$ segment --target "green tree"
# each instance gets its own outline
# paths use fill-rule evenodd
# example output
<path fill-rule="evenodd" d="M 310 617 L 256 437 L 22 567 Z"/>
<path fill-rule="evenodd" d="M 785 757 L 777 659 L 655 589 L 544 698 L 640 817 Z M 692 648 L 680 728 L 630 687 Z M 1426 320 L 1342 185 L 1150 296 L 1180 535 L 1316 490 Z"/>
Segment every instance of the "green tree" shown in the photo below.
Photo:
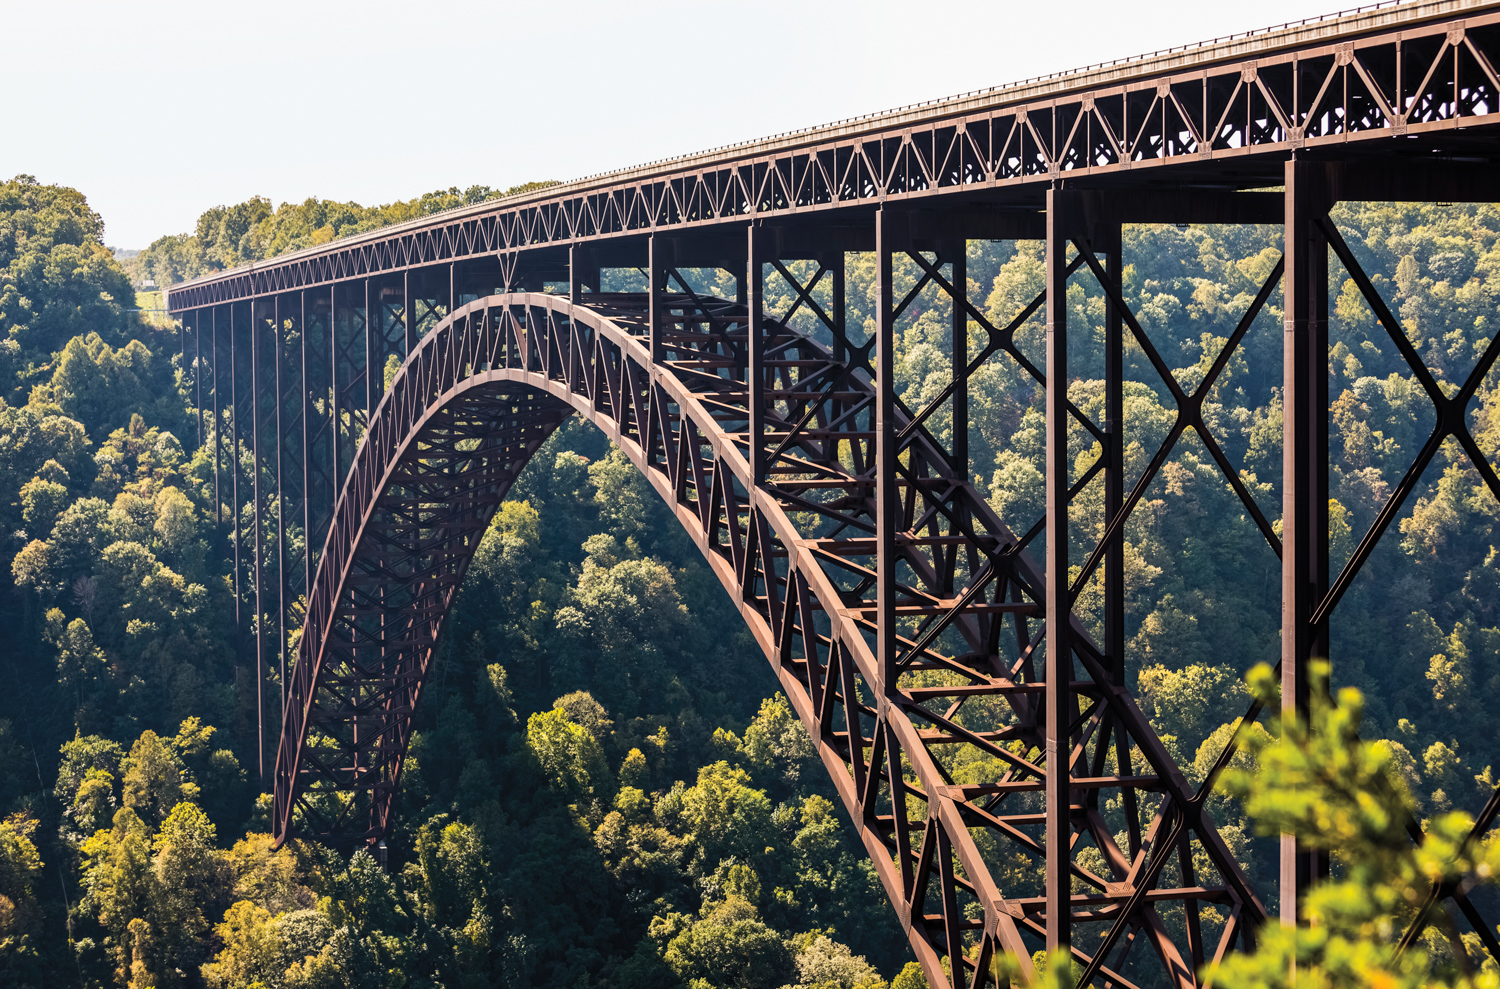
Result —
<path fill-rule="evenodd" d="M 1255 775 L 1233 766 L 1224 775 L 1224 788 L 1241 799 L 1261 834 L 1293 833 L 1304 846 L 1335 856 L 1341 875 L 1312 886 L 1300 907 L 1309 925 L 1287 928 L 1271 924 L 1261 931 L 1256 952 L 1227 958 L 1212 970 L 1215 983 L 1247 987 L 1305 985 L 1410 987 L 1496 985 L 1496 972 L 1488 971 L 1471 983 L 1469 951 L 1440 905 L 1433 932 L 1453 945 L 1444 959 L 1422 949 L 1400 954 L 1392 935 L 1404 928 L 1432 885 L 1465 875 L 1492 876 L 1500 858 L 1500 848 L 1466 844 L 1473 820 L 1463 812 L 1446 813 L 1427 821 L 1423 842 L 1414 845 L 1406 831 L 1415 808 L 1388 745 L 1359 738 L 1364 704 L 1359 691 L 1344 687 L 1334 699 L 1326 695 L 1327 663 L 1314 665 L 1311 710 L 1305 720 L 1290 713 L 1279 721 L 1279 740 L 1253 735 L 1246 739 L 1261 768 Z M 1246 678 L 1253 691 L 1270 706 L 1278 701 L 1278 680 L 1269 666 L 1259 665 Z"/>
<path fill-rule="evenodd" d="M 134 315 L 125 311 L 134 306 L 134 292 L 126 275 L 102 241 L 103 221 L 78 191 L 67 187 L 43 185 L 30 176 L 22 175 L 0 185 L 0 330 L 20 351 L 39 363 L 64 346 L 70 337 L 96 332 L 118 343 L 136 324 Z"/>
<path fill-rule="evenodd" d="M 32 839 L 38 822 L 24 815 L 16 815 L 0 821 L 0 980 L 11 986 L 40 986 L 42 973 L 41 959 L 36 943 L 41 933 L 42 910 L 35 888 L 44 864 Z"/>
<path fill-rule="evenodd" d="M 191 779 L 178 754 L 153 731 L 144 731 L 121 764 L 123 773 L 123 804 L 150 820 L 164 821 L 181 802 L 197 800 L 199 788 Z"/>
<path fill-rule="evenodd" d="M 576 805 L 585 816 L 592 814 L 594 804 L 613 797 L 614 782 L 598 743 L 587 730 L 571 721 L 563 709 L 534 713 L 527 719 L 526 744 L 559 794 Z"/>

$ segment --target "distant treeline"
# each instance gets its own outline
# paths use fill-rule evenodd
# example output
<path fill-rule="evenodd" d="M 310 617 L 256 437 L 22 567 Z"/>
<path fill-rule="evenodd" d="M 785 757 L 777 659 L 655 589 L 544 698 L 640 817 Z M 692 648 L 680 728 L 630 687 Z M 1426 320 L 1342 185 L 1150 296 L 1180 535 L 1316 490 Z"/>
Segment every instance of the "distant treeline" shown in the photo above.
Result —
<path fill-rule="evenodd" d="M 352 202 L 339 202 L 311 197 L 300 203 L 285 203 L 274 209 L 268 198 L 258 195 L 236 205 L 214 207 L 201 214 L 193 232 L 163 236 L 139 253 L 120 252 L 120 260 L 138 285 L 148 280 L 162 287 L 205 274 L 276 256 L 457 207 L 536 190 L 556 184 L 552 181 L 533 181 L 501 190 L 484 185 L 433 191 L 408 200 L 368 207 Z"/>

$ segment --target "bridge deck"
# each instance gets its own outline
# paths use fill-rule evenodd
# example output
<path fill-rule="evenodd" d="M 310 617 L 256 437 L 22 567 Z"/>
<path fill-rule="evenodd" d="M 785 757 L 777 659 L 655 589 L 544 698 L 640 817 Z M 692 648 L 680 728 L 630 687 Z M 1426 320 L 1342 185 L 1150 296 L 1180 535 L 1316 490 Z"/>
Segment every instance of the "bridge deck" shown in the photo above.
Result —
<path fill-rule="evenodd" d="M 566 246 L 637 239 L 646 234 L 760 220 L 786 224 L 829 210 L 866 214 L 881 203 L 909 201 L 914 208 L 1039 208 L 1043 189 L 1057 179 L 1106 187 L 1190 186 L 1241 190 L 1280 183 L 1280 162 L 1290 153 L 1491 161 L 1492 130 L 1500 121 L 1500 4 L 1492 0 L 1426 0 L 1370 8 L 967 94 L 630 168 L 426 217 L 183 283 L 167 293 L 171 312 L 440 264 L 499 262 L 499 275 L 481 290 L 511 287 L 527 268 L 557 270 Z"/>

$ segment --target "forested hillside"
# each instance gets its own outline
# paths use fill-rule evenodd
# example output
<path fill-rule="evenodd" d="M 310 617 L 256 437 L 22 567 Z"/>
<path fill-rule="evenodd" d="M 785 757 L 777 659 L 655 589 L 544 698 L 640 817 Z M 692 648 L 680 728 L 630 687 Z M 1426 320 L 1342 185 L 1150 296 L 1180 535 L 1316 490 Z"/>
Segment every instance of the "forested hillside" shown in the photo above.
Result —
<path fill-rule="evenodd" d="M 543 447 L 497 514 L 467 579 L 423 699 L 385 867 L 363 851 L 350 859 L 296 843 L 273 854 L 255 766 L 254 671 L 235 650 L 230 550 L 191 410 L 175 332 L 139 322 L 130 285 L 82 194 L 21 177 L 0 186 L 0 523 L 14 581 L 0 603 L 10 634 L 0 695 L 0 985 L 171 987 L 499 986 L 737 989 L 923 987 L 893 913 L 771 673 L 715 580 L 631 465 L 586 424 L 569 422 Z M 1493 500 L 1456 446 L 1442 451 L 1335 621 L 1334 679 L 1366 693 L 1366 733 L 1396 756 L 1424 814 L 1482 803 L 1500 769 L 1500 722 L 1485 699 L 1500 696 L 1500 576 Z M 1128 528 L 1129 661 L 1142 704 L 1191 777 L 1201 778 L 1248 702 L 1243 672 L 1278 653 L 1278 560 L 1191 431 L 1177 445 Z M 1342 206 L 1337 219 L 1435 376 L 1461 383 L 1500 320 L 1500 211 L 1487 207 Z M 1432 409 L 1342 270 L 1331 266 L 1335 562 L 1346 560 L 1431 429 Z M 1199 383 L 1280 253 L 1280 228 L 1128 227 L 1125 293 L 1181 383 Z M 205 212 L 194 234 L 160 240 L 132 260 L 160 284 L 416 215 L 314 201 L 279 208 L 257 200 Z M 1278 292 L 1215 387 L 1204 416 L 1268 519 L 1280 516 L 1282 334 Z M 1038 390 L 998 355 L 972 384 L 974 480 L 1019 533 L 1041 514 L 1043 433 Z M 1042 254 L 1033 243 L 972 242 L 969 293 L 1002 326 L 1042 289 Z M 946 385 L 952 319 L 936 293 L 922 293 L 900 326 L 898 380 L 913 406 Z M 1129 351 L 1127 470 L 1138 475 L 1172 426 L 1171 402 L 1138 348 Z M 1069 289 L 1070 324 L 1080 328 L 1072 395 L 1087 412 L 1101 406 L 1103 296 L 1082 276 Z M 1252 839 L 1238 801 L 1222 795 L 1212 810 L 1260 888 L 1275 884 L 1275 839 Z M 1486 457 L 1500 460 L 1500 381 L 1493 373 L 1480 389 L 1471 422 Z M 871 328 L 874 258 L 850 254 L 850 325 Z M 1086 492 L 1074 521 L 1080 541 L 1099 524 L 1100 503 Z M 1016 338 L 1040 366 L 1042 323 L 1033 318 Z M 995 848 L 997 874 L 1035 867 Z M 784 311 L 792 296 L 770 279 L 768 311 Z M 1079 431 L 1077 470 L 1099 455 Z"/>

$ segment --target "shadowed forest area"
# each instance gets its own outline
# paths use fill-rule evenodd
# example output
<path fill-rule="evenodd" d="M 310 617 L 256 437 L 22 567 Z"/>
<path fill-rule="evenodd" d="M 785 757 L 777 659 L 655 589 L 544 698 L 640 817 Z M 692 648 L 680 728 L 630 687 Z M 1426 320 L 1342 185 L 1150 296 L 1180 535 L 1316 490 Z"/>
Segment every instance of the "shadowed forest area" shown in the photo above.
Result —
<path fill-rule="evenodd" d="M 263 198 L 206 211 L 192 234 L 162 238 L 121 265 L 104 243 L 104 224 L 79 192 L 22 176 L 0 185 L 0 525 L 13 579 L 0 604 L 10 634 L 0 695 L 0 985 L 233 989 L 356 986 L 918 989 L 927 983 L 801 725 L 715 578 L 632 465 L 587 424 L 570 419 L 537 454 L 495 517 L 466 580 L 424 693 L 385 866 L 296 843 L 273 853 L 256 768 L 254 667 L 236 647 L 233 555 L 208 443 L 201 447 L 175 328 L 136 314 L 134 281 L 160 285 L 491 196 L 493 189 L 450 190 L 379 208 L 311 200 L 274 209 Z M 1452 441 L 1437 455 L 1334 617 L 1332 678 L 1363 693 L 1363 740 L 1395 769 L 1419 819 L 1482 805 L 1500 772 L 1500 577 L 1494 528 L 1500 508 Z M 1245 672 L 1278 656 L 1280 568 L 1275 553 L 1201 439 L 1190 430 L 1177 442 L 1127 527 L 1128 668 L 1140 702 L 1192 781 L 1202 780 L 1252 699 Z M 1428 368 L 1450 392 L 1468 377 L 1500 321 L 1500 211 L 1488 206 L 1343 205 L 1333 216 Z M 1344 270 L 1330 261 L 1331 531 L 1335 570 L 1348 560 L 1435 425 L 1431 404 Z M 1280 227 L 1126 227 L 1125 297 L 1183 389 L 1199 386 L 1280 255 Z M 1282 331 L 1277 291 L 1205 398 L 1204 421 L 1273 529 L 1280 514 Z M 1041 390 L 1000 353 L 970 383 L 973 481 L 1018 534 L 1041 517 L 1044 476 Z M 923 291 L 899 324 L 897 382 L 909 407 L 924 405 L 949 383 L 952 313 L 937 291 Z M 970 242 L 968 295 L 997 327 L 1010 322 L 1043 288 L 1039 243 Z M 1141 348 L 1126 348 L 1126 475 L 1138 477 L 1172 429 L 1176 411 Z M 1083 275 L 1068 288 L 1073 401 L 1102 420 L 1104 294 Z M 1249 782 L 1212 797 L 1213 816 L 1263 897 L 1276 886 L 1277 838 L 1255 835 Z M 1485 457 L 1500 467 L 1500 375 L 1492 371 L 1478 389 L 1469 421 Z M 874 256 L 848 254 L 848 325 L 872 332 Z M 1098 536 L 1103 496 L 1087 487 L 1071 518 L 1080 547 Z M 1002 889 L 1041 863 L 986 845 Z M 1021 351 L 1042 367 L 1043 322 L 1035 315 L 1015 335 Z M 1249 781 L 1270 738 L 1260 727 L 1234 766 Z M 1076 478 L 1101 454 L 1082 427 L 1075 428 Z M 959 783 L 996 778 L 995 759 L 951 767 Z M 768 275 L 766 312 L 786 312 L 794 296 Z M 733 276 L 704 270 L 688 277 L 733 298 Z M 897 293 L 917 284 L 916 264 L 897 265 Z M 234 460 L 248 491 L 255 459 L 243 448 Z M 607 288 L 631 289 L 640 274 L 613 270 Z M 288 553 L 300 552 L 304 533 L 287 523 Z M 971 324 L 970 354 L 987 339 Z"/>

